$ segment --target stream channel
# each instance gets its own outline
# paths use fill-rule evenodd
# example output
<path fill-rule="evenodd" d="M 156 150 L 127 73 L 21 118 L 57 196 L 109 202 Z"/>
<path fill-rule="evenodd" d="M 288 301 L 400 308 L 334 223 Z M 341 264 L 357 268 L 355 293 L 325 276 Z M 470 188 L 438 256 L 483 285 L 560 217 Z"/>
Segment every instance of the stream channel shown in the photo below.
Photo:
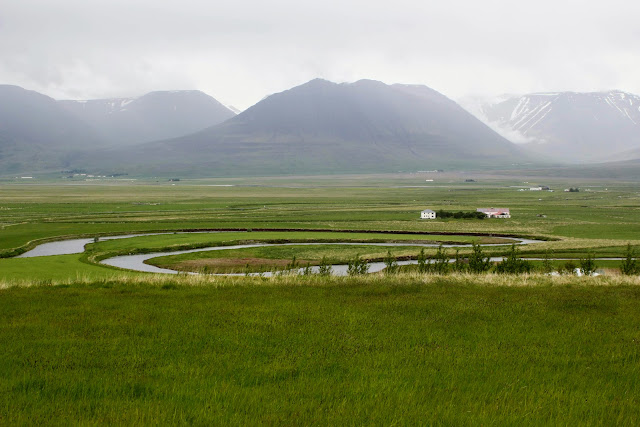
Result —
<path fill-rule="evenodd" d="M 161 268 L 145 263 L 147 260 L 158 257 L 198 252 L 273 246 L 341 245 L 364 246 L 387 246 L 392 247 L 405 246 L 430 248 L 440 246 L 440 243 L 360 243 L 356 242 L 322 243 L 294 243 L 274 244 L 262 243 L 228 246 L 218 246 L 195 249 L 120 256 L 104 259 L 100 263 L 111 266 L 136 271 L 154 273 L 176 274 L 181 273 L 175 270 Z M 23 258 L 31 257 L 82 253 L 86 244 L 93 243 L 95 239 L 89 238 L 73 239 L 44 243 L 29 251 L 17 256 Z M 176 234 L 174 233 L 149 233 L 145 234 L 138 234 L 100 237 L 100 241 L 107 240 L 166 234 Z M 383 270 L 387 265 L 383 262 L 373 262 L 368 264 L 368 272 L 373 273 Z M 332 275 L 347 275 L 348 265 L 332 265 Z M 519 245 L 523 245 L 542 242 L 538 240 L 516 238 L 512 238 L 513 242 Z M 471 244 L 444 244 L 444 248 L 470 247 Z M 417 264 L 417 260 L 397 261 L 397 265 Z M 485 244 L 481 246 L 504 246 L 512 243 L 499 243 L 497 244 Z M 274 274 L 269 272 L 263 273 L 253 273 L 249 275 L 261 275 L 268 277 Z M 503 257 L 493 257 L 490 261 L 501 261 Z M 242 273 L 229 274 L 219 274 L 221 275 L 242 276 Z M 312 266 L 312 271 L 317 274 L 319 267 Z M 202 232 L 181 232 L 181 234 L 204 233 Z M 210 231 L 205 233 L 220 233 L 226 231 Z"/>

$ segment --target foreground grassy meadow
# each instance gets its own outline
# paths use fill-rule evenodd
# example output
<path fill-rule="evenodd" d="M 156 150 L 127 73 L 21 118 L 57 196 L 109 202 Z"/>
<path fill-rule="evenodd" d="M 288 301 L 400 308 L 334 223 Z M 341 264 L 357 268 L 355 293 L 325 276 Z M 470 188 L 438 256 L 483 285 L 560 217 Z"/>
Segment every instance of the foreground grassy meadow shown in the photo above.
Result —
<path fill-rule="evenodd" d="M 4 424 L 76 423 L 85 424 L 394 424 L 637 424 L 640 420 L 640 309 L 640 286 L 599 286 L 577 278 L 575 284 L 555 285 L 542 279 L 533 286 L 479 286 L 469 277 L 432 277 L 428 279 L 408 276 L 393 280 L 337 278 L 321 282 L 290 278 L 266 281 L 254 279 L 218 286 L 186 286 L 177 281 L 124 283 L 120 281 L 2 290 L 0 339 L 7 344 L 0 349 L 0 420 Z"/>
<path fill-rule="evenodd" d="M 214 424 L 430 424 L 638 424 L 640 420 L 640 278 L 611 275 L 602 277 L 404 274 L 349 277 L 293 276 L 260 277 L 176 276 L 130 272 L 96 264 L 99 259 L 116 254 L 261 241 L 293 241 L 494 242 L 513 235 L 539 238 L 545 241 L 521 248 L 523 256 L 537 257 L 550 250 L 557 257 L 581 258 L 588 252 L 605 257 L 622 256 L 627 243 L 640 248 L 640 192 L 634 183 L 566 181 L 546 182 L 555 192 L 517 191 L 536 183 L 493 178 L 465 184 L 463 176 L 443 175 L 432 184 L 426 175 L 246 180 L 216 180 L 132 183 L 0 184 L 0 288 L 0 398 L 0 424 Z M 389 250 L 396 257 L 414 256 L 417 247 L 370 248 L 329 246 L 258 248 L 180 257 L 155 263 L 260 259 L 317 261 L 322 255 L 340 261 L 356 254 L 378 259 Z M 10 258 L 42 242 L 64 238 L 161 231 L 169 234 L 89 243 L 86 253 L 29 258 Z M 420 209 L 459 211 L 491 206 L 511 208 L 511 220 L 419 220 Z M 212 234 L 171 234 L 175 230 L 236 230 Z M 509 247 L 486 247 L 486 254 L 503 255 Z M 562 192 L 568 186 L 580 186 L 580 193 Z M 603 265 L 615 269 L 617 261 L 602 261 Z"/>

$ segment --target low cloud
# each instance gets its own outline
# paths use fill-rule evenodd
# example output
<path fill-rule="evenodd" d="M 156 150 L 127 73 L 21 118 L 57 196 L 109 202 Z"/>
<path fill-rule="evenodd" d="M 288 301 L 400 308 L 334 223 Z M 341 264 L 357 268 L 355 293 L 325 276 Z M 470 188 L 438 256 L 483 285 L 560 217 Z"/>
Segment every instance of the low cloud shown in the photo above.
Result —
<path fill-rule="evenodd" d="M 544 0 L 533 3 L 464 0 L 445 4 L 402 0 L 391 2 L 354 0 L 346 3 L 331 0 L 302 2 L 292 0 L 219 2 L 197 0 L 152 2 L 148 0 L 96 2 L 76 0 L 24 0 L 4 3 L 0 23 L 0 83 L 16 84 L 59 98 L 82 98 L 128 96 L 163 89 L 200 89 L 225 102 L 245 109 L 267 94 L 281 91 L 316 77 L 345 82 L 367 77 L 384 81 L 425 84 L 455 99 L 470 93 L 486 94 L 565 90 L 586 91 L 618 88 L 639 94 L 640 86 L 636 75 L 640 65 L 637 49 L 640 39 L 635 20 L 640 13 L 640 5 L 623 0 L 568 2 Z"/>

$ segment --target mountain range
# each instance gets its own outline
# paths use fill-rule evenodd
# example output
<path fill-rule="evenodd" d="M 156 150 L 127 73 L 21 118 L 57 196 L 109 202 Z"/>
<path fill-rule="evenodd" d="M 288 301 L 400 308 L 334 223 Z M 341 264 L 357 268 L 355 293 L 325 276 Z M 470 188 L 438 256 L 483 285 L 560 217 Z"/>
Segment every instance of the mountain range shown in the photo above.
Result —
<path fill-rule="evenodd" d="M 141 175 L 202 176 L 222 176 L 391 172 L 442 169 L 476 169 L 537 167 L 544 164 L 543 158 L 573 162 L 640 159 L 640 97 L 623 92 L 589 93 L 560 92 L 501 97 L 497 100 L 463 101 L 466 109 L 433 89 L 421 85 L 386 84 L 371 80 L 338 84 L 319 78 L 298 86 L 269 96 L 239 114 L 200 91 L 152 92 L 141 97 L 72 101 L 57 101 L 44 95 L 14 86 L 0 85 L 0 175 L 67 169 L 83 169 L 96 173 L 129 173 Z"/>
<path fill-rule="evenodd" d="M 94 152 L 113 146 L 121 146 L 188 134 L 221 122 L 236 115 L 233 111 L 225 107 L 213 98 L 199 91 L 153 92 L 138 98 L 126 98 L 79 101 L 57 101 L 47 96 L 15 86 L 0 84 L 0 174 L 44 171 L 73 167 L 73 159 L 80 153 Z"/>
<path fill-rule="evenodd" d="M 0 174 L 45 170 L 52 168 L 58 168 L 67 163 L 69 153 L 90 146 L 99 146 L 104 143 L 90 125 L 74 117 L 66 111 L 53 99 L 33 91 L 28 91 L 16 86 L 0 85 Z"/>
<path fill-rule="evenodd" d="M 182 136 L 222 122 L 236 115 L 236 113 L 213 98 L 200 91 L 157 91 L 135 98 L 122 98 L 76 101 L 64 100 L 57 103 L 75 117 L 90 125 L 102 139 L 113 145 L 127 145 Z"/>
<path fill-rule="evenodd" d="M 82 160 L 93 168 L 113 169 L 116 164 L 123 168 L 135 168 L 154 175 L 190 172 L 209 176 L 246 175 L 303 174 L 410 171 L 432 169 L 504 166 L 528 160 L 519 148 L 496 133 L 449 98 L 425 86 L 403 85 L 389 85 L 368 79 L 349 84 L 339 84 L 317 79 L 285 91 L 269 96 L 240 114 L 220 124 L 187 136 L 102 152 L 95 159 L 89 156 Z"/>
<path fill-rule="evenodd" d="M 536 93 L 519 96 L 506 96 L 492 100 L 470 100 L 462 101 L 468 109 L 502 135 L 515 142 L 521 142 L 528 149 L 546 156 L 568 162 L 601 162 L 609 160 L 625 160 L 640 157 L 640 96 L 620 91 L 604 92 L 580 93 L 572 92 Z"/>

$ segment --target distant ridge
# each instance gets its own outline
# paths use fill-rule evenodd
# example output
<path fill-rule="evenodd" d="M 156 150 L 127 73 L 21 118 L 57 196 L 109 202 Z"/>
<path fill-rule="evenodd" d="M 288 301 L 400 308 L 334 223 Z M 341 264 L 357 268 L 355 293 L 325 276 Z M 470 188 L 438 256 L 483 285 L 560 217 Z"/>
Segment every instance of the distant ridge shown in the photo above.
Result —
<path fill-rule="evenodd" d="M 152 92 L 136 98 L 121 98 L 78 101 L 63 100 L 58 103 L 81 120 L 93 127 L 104 140 L 115 145 L 125 145 L 181 136 L 218 124 L 236 115 L 236 113 L 213 98 L 200 91 L 193 90 L 189 91 L 160 91 Z"/>
<path fill-rule="evenodd" d="M 539 177 L 578 178 L 592 180 L 597 179 L 636 182 L 640 182 L 640 159 L 633 159 L 631 160 L 575 165 L 559 167 L 533 168 L 525 170 L 507 170 L 499 171 L 498 174 L 503 175 L 520 176 Z"/>
<path fill-rule="evenodd" d="M 199 91 L 177 91 L 153 92 L 137 98 L 121 98 L 79 101 L 57 101 L 47 96 L 12 85 L 0 85 L 0 175 L 24 172 L 48 171 L 72 168 L 78 157 L 114 146 L 123 146 L 186 135 L 234 117 L 235 113 L 211 97 Z"/>
<path fill-rule="evenodd" d="M 612 158 L 613 154 L 640 148 L 640 96 L 620 91 L 582 93 L 570 92 L 536 93 L 519 96 L 506 96 L 501 99 L 486 101 L 472 102 L 468 99 L 463 102 L 467 108 L 506 137 L 515 142 L 526 142 L 527 148 L 557 159 L 573 162 L 589 161 L 600 162 Z"/>
<path fill-rule="evenodd" d="M 268 174 L 385 172 L 451 168 L 493 167 L 527 162 L 528 158 L 518 147 L 497 134 L 453 101 L 426 86 L 406 85 L 389 85 L 368 79 L 349 84 L 338 84 L 317 78 L 307 83 L 267 97 L 252 107 L 225 122 L 188 136 L 145 144 L 127 149 L 100 153 L 100 163 L 114 165 L 120 159 L 127 159 L 122 167 L 135 164 L 137 168 L 155 174 L 191 173 L 214 176 L 233 175 L 263 175 Z"/>
<path fill-rule="evenodd" d="M 0 85 L 0 174 L 15 173 L 26 170 L 34 171 L 65 167 L 70 163 L 69 153 L 75 150 L 80 150 L 100 146 L 104 142 L 93 128 L 75 117 L 63 108 L 53 99 L 47 96 L 12 85 Z"/>
<path fill-rule="evenodd" d="M 617 161 L 636 160 L 640 159 L 640 147 L 638 147 L 638 148 L 618 153 L 615 153 L 607 158 L 611 161 Z"/>

